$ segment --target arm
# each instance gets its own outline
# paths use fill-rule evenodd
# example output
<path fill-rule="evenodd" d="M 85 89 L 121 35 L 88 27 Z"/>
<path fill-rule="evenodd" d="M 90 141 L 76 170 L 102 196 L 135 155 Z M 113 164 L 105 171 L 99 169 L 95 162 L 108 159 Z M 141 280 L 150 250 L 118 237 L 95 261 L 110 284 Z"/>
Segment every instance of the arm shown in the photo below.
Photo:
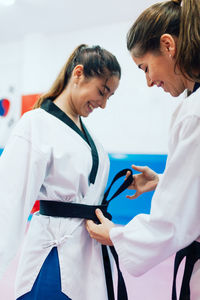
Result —
<path fill-rule="evenodd" d="M 170 146 L 167 164 L 162 179 L 153 196 L 151 211 L 150 215 L 142 214 L 138 215 L 125 226 L 121 226 L 105 227 L 105 222 L 97 226 L 101 226 L 101 230 L 97 232 L 97 227 L 90 227 L 93 236 L 96 234 L 97 241 L 111 242 L 106 238 L 109 236 L 119 256 L 120 262 L 133 276 L 139 276 L 161 262 L 168 257 L 191 243 L 200 235 L 199 215 L 200 207 L 200 168 L 196 165 L 199 161 L 200 145 L 200 119 L 197 117 L 192 117 L 176 127 L 170 141 Z"/>
<path fill-rule="evenodd" d="M 12 135 L 0 158 L 0 237 L 1 235 L 0 244 L 0 276 L 3 274 L 8 264 L 15 255 L 21 243 L 26 228 L 27 220 L 34 203 L 37 198 L 40 188 L 45 176 L 47 160 L 46 156 L 38 151 L 31 143 L 31 142 L 24 138 L 16 135 Z"/>

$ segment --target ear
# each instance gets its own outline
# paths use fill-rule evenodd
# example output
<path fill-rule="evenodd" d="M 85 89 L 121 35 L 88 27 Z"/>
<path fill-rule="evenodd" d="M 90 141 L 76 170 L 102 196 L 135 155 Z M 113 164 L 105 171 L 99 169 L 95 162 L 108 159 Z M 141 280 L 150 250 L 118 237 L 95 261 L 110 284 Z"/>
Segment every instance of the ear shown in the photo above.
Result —
<path fill-rule="evenodd" d="M 174 37 L 172 35 L 168 34 L 163 34 L 160 39 L 160 44 L 161 50 L 164 54 L 165 53 L 171 57 L 174 57 L 176 53 L 176 41 Z"/>
<path fill-rule="evenodd" d="M 84 75 L 84 69 L 83 65 L 76 65 L 72 73 L 75 80 L 79 80 L 82 75 Z"/>

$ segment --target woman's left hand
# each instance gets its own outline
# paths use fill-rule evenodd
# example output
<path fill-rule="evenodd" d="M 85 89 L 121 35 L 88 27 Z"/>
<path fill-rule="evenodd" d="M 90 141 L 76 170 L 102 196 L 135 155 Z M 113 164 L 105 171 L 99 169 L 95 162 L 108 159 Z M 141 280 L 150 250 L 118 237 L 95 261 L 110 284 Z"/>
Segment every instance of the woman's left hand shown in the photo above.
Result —
<path fill-rule="evenodd" d="M 86 223 L 86 228 L 90 235 L 90 237 L 96 240 L 102 244 L 111 246 L 113 245 L 109 235 L 110 230 L 115 226 L 113 222 L 106 218 L 104 216 L 100 209 L 96 209 L 96 214 L 101 224 L 97 224 L 95 223 L 91 220 L 87 220 Z"/>

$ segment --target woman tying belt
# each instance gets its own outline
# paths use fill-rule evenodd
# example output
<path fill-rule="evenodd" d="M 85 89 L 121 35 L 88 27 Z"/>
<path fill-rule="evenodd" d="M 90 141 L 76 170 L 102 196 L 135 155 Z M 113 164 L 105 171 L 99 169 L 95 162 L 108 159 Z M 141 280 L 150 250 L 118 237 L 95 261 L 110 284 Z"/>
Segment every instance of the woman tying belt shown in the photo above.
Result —
<path fill-rule="evenodd" d="M 130 188 L 136 190 L 135 194 L 128 197 L 133 200 L 144 192 L 156 189 L 153 196 L 150 215 L 141 214 L 137 216 L 124 227 L 116 226 L 99 212 L 97 212 L 101 225 L 94 224 L 91 220 L 87 222 L 88 231 L 92 237 L 104 244 L 114 245 L 118 253 L 120 262 L 132 275 L 137 276 L 146 272 L 173 254 L 178 252 L 175 262 L 174 281 L 172 295 L 173 300 L 177 299 L 175 285 L 176 273 L 182 260 L 186 255 L 185 270 L 179 300 L 200 300 L 200 294 L 200 213 L 200 87 L 200 0 L 173 0 L 155 4 L 148 8 L 139 16 L 130 29 L 127 36 L 127 47 L 136 66 L 145 73 L 147 84 L 150 88 L 155 85 L 175 97 L 187 90 L 189 95 L 177 108 L 172 117 L 170 129 L 168 157 L 165 170 L 160 179 L 157 174 L 147 167 L 133 166 L 133 169 L 141 173 L 134 175 L 134 181 Z"/>

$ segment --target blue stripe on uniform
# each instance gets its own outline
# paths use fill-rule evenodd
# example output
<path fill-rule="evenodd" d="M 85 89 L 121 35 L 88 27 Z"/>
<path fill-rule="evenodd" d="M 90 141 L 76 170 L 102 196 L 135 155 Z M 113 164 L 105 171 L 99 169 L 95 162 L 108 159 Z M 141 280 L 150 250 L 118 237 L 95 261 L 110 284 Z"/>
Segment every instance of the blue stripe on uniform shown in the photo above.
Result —
<path fill-rule="evenodd" d="M 60 269 L 57 249 L 58 248 L 54 247 L 49 254 L 46 259 L 35 282 L 31 291 L 24 295 L 18 298 L 17 300 L 69 300 L 73 300 L 69 298 L 61 291 Z"/>

